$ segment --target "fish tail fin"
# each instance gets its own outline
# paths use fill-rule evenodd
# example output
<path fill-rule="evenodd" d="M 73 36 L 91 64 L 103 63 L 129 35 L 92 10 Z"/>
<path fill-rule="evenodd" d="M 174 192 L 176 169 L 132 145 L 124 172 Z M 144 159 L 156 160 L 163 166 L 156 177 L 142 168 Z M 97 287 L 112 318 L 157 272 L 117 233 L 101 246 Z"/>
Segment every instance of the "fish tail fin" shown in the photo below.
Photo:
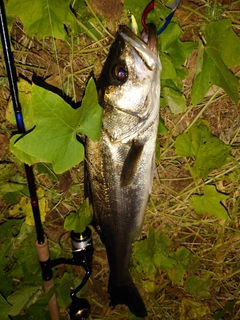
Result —
<path fill-rule="evenodd" d="M 138 317 L 143 318 L 147 316 L 147 311 L 144 303 L 134 283 L 131 280 L 131 283 L 124 285 L 113 285 L 109 284 L 108 291 L 110 295 L 110 304 L 113 308 L 119 304 L 123 304 L 127 306 L 131 312 L 133 314 Z"/>

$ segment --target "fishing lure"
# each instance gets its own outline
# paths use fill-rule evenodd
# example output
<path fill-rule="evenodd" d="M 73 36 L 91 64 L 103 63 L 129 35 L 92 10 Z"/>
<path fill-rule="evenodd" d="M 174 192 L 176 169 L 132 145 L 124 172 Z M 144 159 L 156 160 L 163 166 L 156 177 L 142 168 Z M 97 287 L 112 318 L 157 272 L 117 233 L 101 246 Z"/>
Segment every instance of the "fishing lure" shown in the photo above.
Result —
<path fill-rule="evenodd" d="M 170 22 L 180 1 L 181 0 L 175 0 L 174 2 L 170 4 L 166 4 L 166 7 L 172 9 L 172 12 L 166 17 L 164 25 L 157 31 L 157 35 L 159 35 L 166 29 Z M 155 1 L 153 0 L 146 6 L 142 15 L 141 21 L 144 28 L 147 29 L 148 27 L 147 23 L 146 22 L 146 18 L 149 13 L 149 12 L 153 10 L 155 6 Z"/>

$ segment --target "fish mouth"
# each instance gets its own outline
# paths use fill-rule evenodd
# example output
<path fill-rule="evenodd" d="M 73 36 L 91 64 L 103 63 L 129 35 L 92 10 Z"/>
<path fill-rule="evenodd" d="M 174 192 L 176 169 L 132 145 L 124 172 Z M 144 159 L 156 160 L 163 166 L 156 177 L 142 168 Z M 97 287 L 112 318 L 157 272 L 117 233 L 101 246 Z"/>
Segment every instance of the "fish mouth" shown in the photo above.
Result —
<path fill-rule="evenodd" d="M 158 59 L 157 36 L 156 27 L 153 23 L 149 24 L 147 29 L 144 29 L 142 33 L 140 38 L 129 29 L 130 28 L 124 27 L 122 28 L 119 33 L 120 37 L 122 38 L 124 42 L 128 43 L 129 46 L 133 48 L 136 53 L 141 57 L 147 66 L 150 70 L 154 70 L 156 66 Z"/>
<path fill-rule="evenodd" d="M 156 26 L 152 23 L 151 23 L 147 25 L 148 27 L 148 28 L 143 30 L 141 34 L 142 40 L 147 44 L 148 48 L 156 54 L 157 54 L 157 33 Z"/>

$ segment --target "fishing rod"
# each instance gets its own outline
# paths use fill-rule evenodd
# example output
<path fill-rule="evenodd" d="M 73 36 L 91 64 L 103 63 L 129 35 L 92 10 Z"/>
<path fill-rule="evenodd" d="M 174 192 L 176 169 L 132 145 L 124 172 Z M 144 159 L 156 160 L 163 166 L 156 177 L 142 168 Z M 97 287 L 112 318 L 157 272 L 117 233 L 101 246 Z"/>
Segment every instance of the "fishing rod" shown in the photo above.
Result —
<path fill-rule="evenodd" d="M 47 238 L 44 235 L 42 225 L 36 188 L 33 170 L 33 167 L 26 164 L 24 164 L 30 197 L 32 210 L 34 219 L 37 237 L 36 246 L 38 257 L 42 271 L 42 277 L 44 284 L 44 289 L 46 293 L 54 286 L 52 270 L 50 264 L 50 256 L 48 242 Z M 18 130 L 19 133 L 23 134 L 26 132 L 25 129 L 21 107 L 18 96 L 17 79 L 16 70 L 14 64 L 13 55 L 12 55 L 10 43 L 7 26 L 7 22 L 4 4 L 3 0 L 0 0 L 0 30 L 3 50 L 4 56 L 5 64 L 7 71 L 8 78 L 14 111 Z M 48 303 L 49 309 L 51 316 L 51 320 L 59 320 L 59 313 L 55 294 L 53 294 Z"/>
<path fill-rule="evenodd" d="M 86 283 L 90 276 L 92 271 L 91 265 L 93 250 L 91 234 L 91 230 L 87 227 L 83 233 L 79 233 L 71 232 L 72 250 L 73 257 L 71 259 L 59 258 L 51 261 L 48 241 L 44 234 L 40 213 L 39 205 L 34 176 L 33 167 L 26 164 L 24 164 L 30 197 L 37 237 L 36 246 L 38 257 L 42 272 L 42 277 L 44 286 L 44 290 L 47 294 L 54 286 L 53 275 L 52 268 L 62 263 L 66 264 L 82 266 L 85 271 L 85 275 L 80 284 L 77 288 L 72 290 L 70 294 L 72 301 L 70 308 L 70 318 L 73 320 L 79 319 L 80 320 L 87 319 L 90 313 L 90 306 L 87 300 L 78 298 L 76 295 L 83 287 Z M 17 125 L 18 133 L 22 134 L 26 134 L 21 106 L 19 101 L 17 83 L 17 76 L 10 44 L 7 25 L 7 21 L 4 4 L 3 0 L 0 0 L 0 32 L 2 43 L 5 64 L 7 71 L 8 78 L 12 99 L 13 107 Z M 48 302 L 48 304 L 51 320 L 59 320 L 60 317 L 55 293 L 53 293 Z"/>

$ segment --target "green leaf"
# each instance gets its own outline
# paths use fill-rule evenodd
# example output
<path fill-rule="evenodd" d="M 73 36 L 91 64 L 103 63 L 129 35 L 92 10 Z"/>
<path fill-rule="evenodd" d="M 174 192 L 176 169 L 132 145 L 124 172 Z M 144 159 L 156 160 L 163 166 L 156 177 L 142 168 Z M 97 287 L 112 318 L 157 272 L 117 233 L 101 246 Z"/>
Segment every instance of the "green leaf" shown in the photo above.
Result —
<path fill-rule="evenodd" d="M 165 125 L 164 120 L 161 118 L 159 119 L 158 132 L 164 135 L 167 135 L 168 134 L 168 130 L 166 126 Z M 159 145 L 158 141 L 157 144 Z"/>
<path fill-rule="evenodd" d="M 11 193 L 22 190 L 24 186 L 22 185 L 21 185 L 14 183 L 3 183 L 5 184 L 0 184 L 0 195 L 4 195 L 8 193 Z"/>
<path fill-rule="evenodd" d="M 208 305 L 205 304 L 201 302 L 198 302 L 186 299 L 183 299 L 181 302 L 180 313 L 180 319 L 178 320 L 192 320 L 197 319 L 195 320 L 204 319 L 209 319 L 209 314 L 210 316 L 211 312 L 208 306 Z"/>
<path fill-rule="evenodd" d="M 11 151 L 22 161 L 30 165 L 31 165 L 37 162 L 52 162 L 55 173 L 62 173 L 83 160 L 84 152 L 83 146 L 77 141 L 75 129 L 79 122 L 80 118 L 79 111 L 73 109 L 62 99 L 57 95 L 40 87 L 34 85 L 32 89 L 32 103 L 36 128 L 15 143 L 17 137 L 12 137 Z M 28 106 L 21 105 L 26 108 Z"/>
<path fill-rule="evenodd" d="M 45 320 L 51 320 L 51 318 L 50 314 L 46 309 L 47 304 L 47 300 L 44 296 L 44 298 L 39 299 L 33 304 L 28 307 L 26 312 L 30 319 Z"/>
<path fill-rule="evenodd" d="M 195 298 L 199 300 L 204 299 L 209 299 L 211 296 L 210 291 L 211 279 L 208 278 L 206 279 L 198 277 L 199 276 L 192 275 L 187 278 L 184 283 L 184 287 L 186 290 L 188 292 L 194 296 Z"/>
<path fill-rule="evenodd" d="M 17 84 L 19 96 L 19 99 L 21 103 L 21 105 L 26 106 L 28 107 L 24 109 L 24 123 L 26 130 L 29 130 L 33 128 L 35 124 L 33 115 L 32 100 L 32 85 L 30 84 L 26 81 L 22 79 L 20 79 Z M 6 112 L 6 117 L 9 122 L 13 124 L 16 124 L 16 120 L 14 111 L 12 103 L 12 99 L 8 105 L 8 108 Z"/>
<path fill-rule="evenodd" d="M 79 131 L 84 134 L 85 134 L 91 139 L 96 141 L 100 139 L 102 124 L 102 114 L 103 110 L 102 108 L 98 103 L 98 97 L 95 84 L 95 83 L 92 77 L 90 79 L 86 88 L 85 96 L 84 97 L 82 101 L 82 105 L 80 109 L 80 124 L 78 128 L 77 127 L 77 132 Z"/>
<path fill-rule="evenodd" d="M 167 271 L 169 278 L 175 283 L 179 285 L 183 285 L 183 278 L 185 274 L 186 271 L 194 270 L 195 269 L 198 262 L 198 258 L 193 255 L 189 250 L 184 247 L 179 247 L 172 255 L 171 253 L 171 257 L 175 262 L 172 267 L 172 268 Z"/>
<path fill-rule="evenodd" d="M 163 52 L 168 52 L 169 49 L 172 50 L 174 50 L 169 48 L 172 48 L 174 46 L 179 39 L 183 32 L 178 24 L 178 23 L 172 21 L 164 31 L 164 32 L 160 34 L 159 39 L 159 44 Z"/>
<path fill-rule="evenodd" d="M 155 266 L 163 270 L 168 270 L 172 268 L 175 263 L 175 261 L 172 257 L 168 256 L 170 255 L 170 250 L 169 246 L 170 244 L 170 240 L 164 233 L 160 232 L 158 232 L 157 234 L 156 232 L 155 251 L 153 258 L 153 259 Z"/>
<path fill-rule="evenodd" d="M 227 316 L 228 314 L 232 314 L 234 310 L 235 306 L 235 305 L 237 302 L 237 300 L 230 300 L 232 301 L 227 301 L 227 302 L 223 309 L 216 311 L 217 312 L 213 315 L 213 319 L 216 320 L 220 320 L 224 319 L 225 314 Z"/>
<path fill-rule="evenodd" d="M 19 217 L 25 216 L 26 222 L 29 226 L 33 226 L 35 225 L 30 198 L 25 196 L 22 196 L 19 201 L 16 205 L 9 209 L 9 212 L 10 216 L 15 217 Z M 46 211 L 46 201 L 44 191 L 41 187 L 37 191 L 39 202 L 38 201 L 40 211 L 41 219 L 42 223 L 43 222 L 45 221 Z"/>
<path fill-rule="evenodd" d="M 216 48 L 220 54 L 223 61 L 228 68 L 234 67 L 235 66 L 240 65 L 240 39 L 237 35 L 232 28 L 232 24 L 231 20 L 227 19 L 223 19 L 209 24 L 206 28 L 206 35 L 209 47 Z"/>
<path fill-rule="evenodd" d="M 4 271 L 0 271 L 0 291 L 1 293 L 5 298 L 11 294 L 13 290 L 13 279 L 10 277 L 6 276 L 6 273 Z"/>
<path fill-rule="evenodd" d="M 70 290 L 74 285 L 74 275 L 71 273 L 65 272 L 62 277 L 59 286 L 58 286 L 56 291 L 57 293 L 57 301 L 59 306 L 62 307 L 66 308 L 72 302 L 70 296 Z"/>
<path fill-rule="evenodd" d="M 176 71 L 174 66 L 171 60 L 167 54 L 159 52 L 161 53 L 159 53 L 162 66 L 161 79 L 165 79 L 174 78 L 176 77 Z"/>
<path fill-rule="evenodd" d="M 221 201 L 225 200 L 229 197 L 221 193 L 216 190 L 215 186 L 209 185 L 205 185 L 204 190 L 204 194 L 202 195 L 193 195 L 189 198 L 189 202 L 193 207 L 196 213 L 201 215 L 205 214 L 212 215 L 220 219 L 228 220 L 230 219 L 228 213 L 224 207 L 221 203 Z"/>
<path fill-rule="evenodd" d="M 197 44 L 196 42 L 183 42 L 179 40 L 181 39 L 177 39 L 172 46 L 168 48 L 168 54 L 171 58 L 173 63 L 176 68 L 182 66 L 192 51 L 196 48 Z"/>
<path fill-rule="evenodd" d="M 8 301 L 12 306 L 10 314 L 13 315 L 11 316 L 17 315 L 21 312 L 28 302 L 32 297 L 38 290 L 39 289 L 35 286 L 25 286 L 25 287 L 21 289 L 16 291 L 11 295 L 8 297 Z"/>
<path fill-rule="evenodd" d="M 14 171 L 14 167 L 16 166 L 12 163 L 0 163 L 0 181 L 3 182 L 7 181 L 11 178 L 12 178 Z"/>
<path fill-rule="evenodd" d="M 136 242 L 133 244 L 134 248 L 134 265 L 137 271 L 137 272 L 146 274 L 148 278 L 153 280 L 155 277 L 156 271 L 156 267 L 153 260 L 154 255 L 155 251 L 155 235 L 154 231 L 152 227 L 149 228 L 149 233 L 148 238 L 145 239 L 141 241 Z"/>
<path fill-rule="evenodd" d="M 14 164 L 12 163 L 0 163 L 0 194 L 1 196 L 5 195 L 9 193 L 14 193 L 23 189 L 24 187 L 24 185 L 18 183 L 10 182 L 9 180 L 13 178 L 14 168 Z"/>
<path fill-rule="evenodd" d="M 210 86 L 212 70 L 211 60 L 204 50 L 203 56 L 202 67 L 201 71 L 197 70 L 198 72 L 195 76 L 191 91 L 191 97 L 193 105 L 196 105 L 203 99 L 207 92 Z"/>
<path fill-rule="evenodd" d="M 64 228 L 69 231 L 73 230 L 78 233 L 82 233 L 86 228 L 88 225 L 92 220 L 93 215 L 92 208 L 89 204 L 88 198 L 84 200 L 84 201 L 80 207 L 79 211 L 77 212 L 71 212 L 65 219 L 64 224 Z"/>
<path fill-rule="evenodd" d="M 10 313 L 12 307 L 11 306 L 4 298 L 0 293 L 0 316 L 1 320 L 9 320 L 8 314 Z"/>
<path fill-rule="evenodd" d="M 84 147 L 76 140 L 76 132 L 82 132 L 95 140 L 99 138 L 101 129 L 102 119 L 102 108 L 98 105 L 96 89 L 94 81 L 91 79 L 88 84 L 84 101 L 79 109 L 75 110 L 68 105 L 61 97 L 49 91 L 34 85 L 32 87 L 32 99 L 30 104 L 26 104 L 22 103 L 23 113 L 23 118 L 29 107 L 33 109 L 33 116 L 36 127 L 31 131 L 24 135 L 15 135 L 11 140 L 10 149 L 21 161 L 30 165 L 39 162 L 48 162 L 52 163 L 54 172 L 61 174 L 82 161 L 84 156 Z"/>
<path fill-rule="evenodd" d="M 163 90 L 164 87 L 168 87 L 176 91 L 180 91 L 178 92 L 180 93 L 182 89 L 182 83 L 183 82 L 179 81 L 179 78 L 174 78 L 176 79 L 162 79 L 161 83 L 162 91 Z M 161 94 L 162 92 L 161 90 Z"/>
<path fill-rule="evenodd" d="M 231 148 L 218 138 L 213 136 L 210 131 L 207 122 L 202 120 L 199 120 L 190 128 L 188 133 L 184 133 L 177 137 L 176 142 L 176 151 L 179 156 L 190 157 L 194 158 L 194 164 L 191 171 L 194 178 L 195 177 L 206 178 L 212 170 L 220 168 L 225 163 L 230 152 Z"/>
<path fill-rule="evenodd" d="M 154 280 L 156 275 L 157 269 L 158 268 L 165 270 L 171 270 L 174 264 L 175 264 L 175 260 L 170 256 L 170 247 L 169 249 L 170 239 L 162 232 L 154 232 L 154 229 L 150 226 L 148 238 L 147 238 L 142 241 L 136 242 L 134 244 L 134 264 L 135 268 L 140 274 L 144 273 L 148 279 Z"/>
<path fill-rule="evenodd" d="M 162 94 L 166 101 L 170 109 L 173 114 L 177 114 L 185 111 L 186 109 L 186 100 L 184 95 L 180 92 L 173 89 L 169 87 L 164 87 L 162 90 Z"/>
<path fill-rule="evenodd" d="M 229 96 L 235 103 L 237 106 L 238 100 L 238 95 L 239 83 L 237 78 L 228 68 L 235 66 L 240 64 L 239 51 L 240 53 L 240 38 L 233 32 L 230 20 L 221 20 L 219 21 L 213 22 L 206 26 L 205 30 L 206 44 L 204 48 L 202 44 L 199 45 L 198 51 L 199 57 L 197 60 L 197 68 L 194 81 L 192 88 L 191 95 L 193 105 L 198 104 L 203 99 L 212 83 L 224 89 Z"/>
<path fill-rule="evenodd" d="M 9 239 L 9 236 L 15 236 L 19 233 L 21 226 L 23 222 L 23 220 L 17 219 L 8 219 L 6 222 L 0 225 L 0 240 L 1 242 L 7 239 Z"/>
<path fill-rule="evenodd" d="M 214 48 L 208 47 L 205 48 L 205 53 L 209 56 L 211 65 L 212 65 L 211 71 L 212 71 L 210 78 L 211 82 L 220 87 L 223 88 L 230 98 L 234 101 L 237 106 L 238 102 L 238 92 L 239 84 L 238 80 L 234 74 L 229 70 L 222 60 L 219 53 L 218 49 Z"/>
<path fill-rule="evenodd" d="M 44 0 L 40 1 L 36 0 L 24 0 L 20 1 L 16 0 L 11 0 L 7 2 L 6 10 L 8 15 L 19 17 L 23 24 L 27 33 L 31 38 L 36 32 L 39 39 L 49 36 L 67 41 L 68 37 L 65 29 L 65 25 L 67 25 L 71 31 L 76 32 L 76 19 L 70 9 L 69 1 L 61 0 L 58 1 L 57 6 L 55 0 Z"/>

